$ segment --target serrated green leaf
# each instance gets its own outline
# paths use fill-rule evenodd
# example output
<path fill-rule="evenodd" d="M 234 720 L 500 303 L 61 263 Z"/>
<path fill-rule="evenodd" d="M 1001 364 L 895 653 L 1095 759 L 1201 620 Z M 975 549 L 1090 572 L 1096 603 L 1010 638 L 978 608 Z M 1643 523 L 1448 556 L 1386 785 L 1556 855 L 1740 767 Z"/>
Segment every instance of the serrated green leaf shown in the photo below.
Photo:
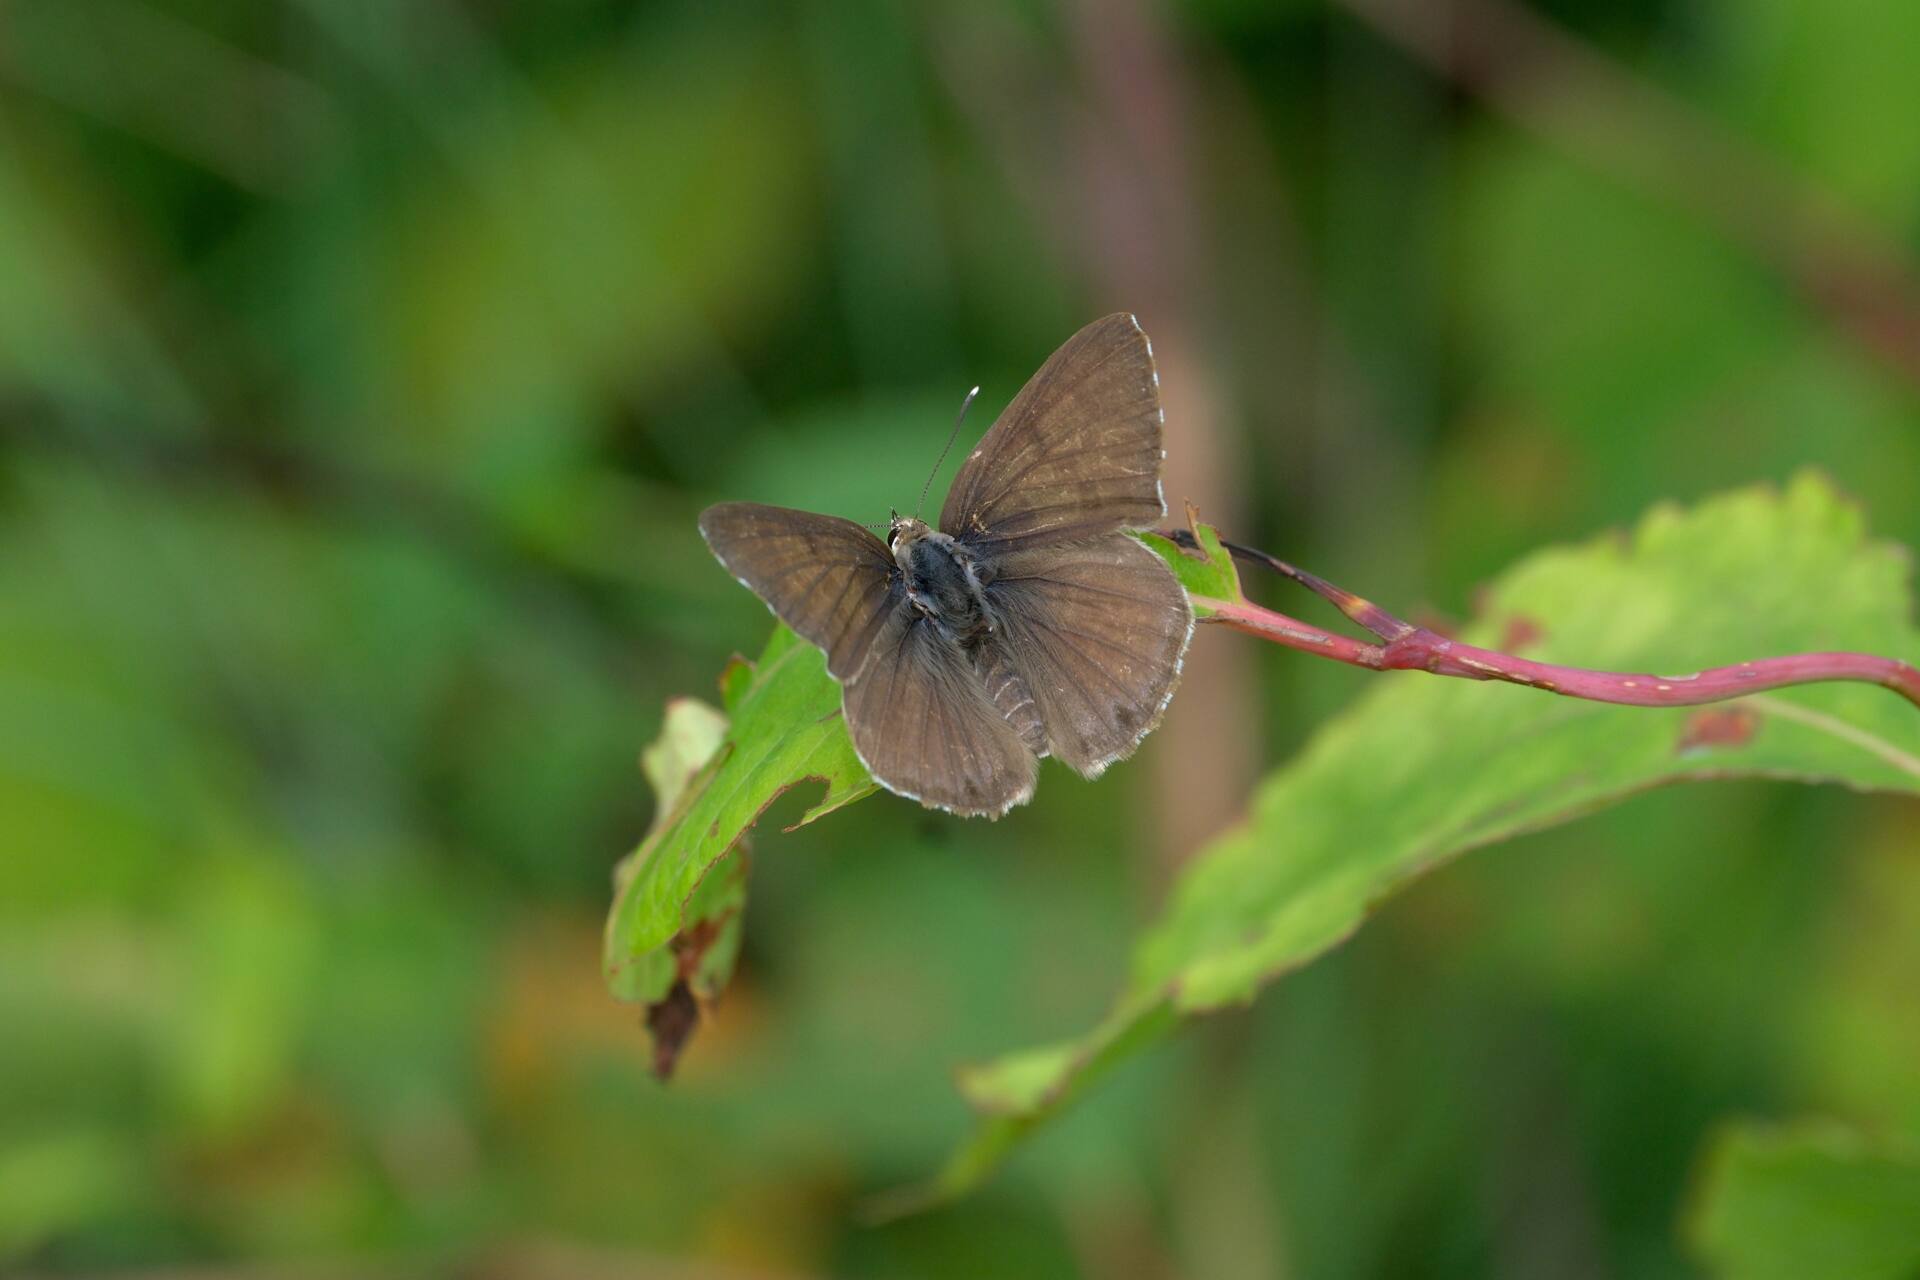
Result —
<path fill-rule="evenodd" d="M 1905 1280 L 1920 1272 L 1920 1152 L 1877 1145 L 1836 1125 L 1809 1125 L 1786 1128 L 1745 1124 L 1725 1131 L 1714 1143 L 1706 1159 L 1687 1231 L 1691 1245 L 1713 1274 L 1731 1280 L 1795 1280 L 1816 1275 L 1824 1280 Z"/>
<path fill-rule="evenodd" d="M 1920 712 L 1872 686 L 1824 685 L 1756 696 L 1722 707 L 1645 710 L 1566 700 L 1523 689 L 1404 673 L 1386 677 L 1258 788 L 1247 819 L 1189 862 L 1160 921 L 1137 942 L 1131 979 L 1106 1018 L 1084 1037 L 965 1072 L 965 1096 L 987 1118 L 924 1194 L 949 1197 L 973 1187 L 1022 1138 L 1106 1072 L 1184 1017 L 1250 1000 L 1261 987 L 1343 941 L 1385 895 L 1464 851 L 1579 816 L 1653 786 L 1687 779 L 1764 776 L 1920 793 Z M 1865 540 L 1862 517 L 1820 478 L 1803 475 L 1783 493 L 1751 489 L 1687 510 L 1656 508 L 1631 535 L 1533 555 L 1492 584 L 1485 616 L 1461 638 L 1497 647 L 1510 635 L 1529 636 L 1528 658 L 1616 670 L 1683 671 L 1775 654 L 1845 648 L 1912 659 L 1919 654 L 1902 551 Z"/>
<path fill-rule="evenodd" d="M 762 812 L 784 791 L 809 779 L 825 783 L 826 793 L 801 821 L 808 822 L 876 790 L 853 750 L 840 717 L 840 688 L 825 672 L 823 654 L 780 625 L 749 674 L 730 666 L 722 681 L 732 715 L 723 736 L 716 732 L 720 713 L 684 699 L 671 705 L 662 735 L 646 757 L 662 802 L 653 831 L 616 873 L 616 899 L 606 932 L 604 968 L 616 997 L 658 1007 L 682 980 L 696 998 L 717 996 L 731 972 L 745 896 L 745 859 L 731 855 Z"/>

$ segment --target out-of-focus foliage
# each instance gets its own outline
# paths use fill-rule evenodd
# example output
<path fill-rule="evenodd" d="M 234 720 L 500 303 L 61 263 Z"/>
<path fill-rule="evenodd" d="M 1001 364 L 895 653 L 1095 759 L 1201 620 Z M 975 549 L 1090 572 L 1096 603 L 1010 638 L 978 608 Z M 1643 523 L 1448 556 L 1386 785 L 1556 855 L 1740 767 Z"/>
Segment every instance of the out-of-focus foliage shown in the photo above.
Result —
<path fill-rule="evenodd" d="M 651 818 L 636 760 L 675 696 L 711 697 L 713 673 L 765 636 L 766 612 L 706 555 L 693 516 L 716 498 L 772 501 L 876 521 L 917 494 L 965 387 L 990 411 L 1081 321 L 1136 309 L 1162 355 L 1175 468 L 1215 459 L 1215 476 L 1173 485 L 1231 533 L 1404 610 L 1473 615 L 1478 583 L 1534 548 L 1622 525 L 1646 508 L 1822 467 L 1891 541 L 1920 546 L 1920 433 L 1913 376 L 1835 315 L 1844 295 L 1906 306 L 1878 277 L 1821 294 L 1761 247 L 1807 229 L 1762 195 L 1733 224 L 1608 157 L 1680 138 L 1546 66 L 1497 106 L 1413 59 L 1345 3 L 974 4 L 209 0 L 9 0 L 0 9 L 0 1236 L 8 1268 L 408 1269 L 466 1259 L 502 1277 L 671 1268 L 856 1276 L 1685 1274 L 1680 1212 L 1704 1145 L 1730 1115 L 1831 1117 L 1888 1141 L 1920 1139 L 1920 876 L 1913 802 L 1751 782 L 1666 791 L 1471 858 L 1397 896 L 1349 946 L 1119 1073 L 965 1205 L 873 1230 L 854 1221 L 859 1196 L 933 1168 L 968 1120 L 948 1070 L 1098 1019 L 1138 922 L 1158 916 L 1176 849 L 1156 835 L 1187 784 L 1235 764 L 1169 725 L 1096 785 L 1049 766 L 1035 803 L 995 825 L 956 823 L 881 796 L 791 834 L 793 796 L 763 818 L 735 980 L 663 1089 L 633 1008 L 608 999 L 599 961 L 613 868 Z M 1845 214 L 1814 229 L 1908 264 L 1920 248 L 1920 152 L 1910 133 L 1912 6 L 1788 0 L 1553 0 L 1536 11 L 1727 146 L 1776 162 Z M 1374 677 L 1263 651 L 1236 692 L 1249 773 L 1277 766 Z M 1258 646 L 1203 634 L 1190 679 Z"/>
<path fill-rule="evenodd" d="M 1920 1270 L 1920 1221 L 1912 1210 L 1920 1200 L 1920 1157 L 1910 1150 L 1879 1150 L 1858 1135 L 1830 1126 L 1777 1133 L 1748 1126 L 1728 1131 L 1711 1146 L 1701 1182 L 1702 1202 L 1690 1227 L 1696 1250 L 1718 1274 L 1738 1280 L 1779 1280 L 1810 1275 L 1857 1280 L 1899 1280 Z"/>

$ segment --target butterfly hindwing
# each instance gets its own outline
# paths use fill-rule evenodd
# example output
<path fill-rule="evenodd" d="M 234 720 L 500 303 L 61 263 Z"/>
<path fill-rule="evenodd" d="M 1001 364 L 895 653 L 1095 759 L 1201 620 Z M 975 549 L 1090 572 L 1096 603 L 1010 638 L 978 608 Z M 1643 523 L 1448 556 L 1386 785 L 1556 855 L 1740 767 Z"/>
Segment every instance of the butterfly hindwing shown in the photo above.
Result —
<path fill-rule="evenodd" d="M 996 563 L 994 580 L 985 588 L 1002 644 L 1037 707 L 1052 754 L 1086 776 L 1095 776 L 1114 760 L 1125 757 L 1157 723 L 1178 679 L 1194 620 L 1184 592 L 1160 558 L 1131 537 L 1118 533 L 1086 543 L 1009 552 Z"/>
<path fill-rule="evenodd" d="M 1017 731 L 989 700 L 970 655 L 938 634 L 935 624 L 904 602 L 888 615 L 860 672 L 844 682 L 843 707 L 854 746 L 871 774 L 891 791 L 961 815 L 996 817 L 1032 796 L 1038 762 Z"/>
<path fill-rule="evenodd" d="M 1047 542 L 1066 542 L 1150 525 L 1165 514 L 1161 491 L 1162 417 L 1151 345 L 1131 314 L 1118 313 L 1089 324 L 1066 342 L 1027 383 L 961 466 L 943 507 L 939 528 L 987 553 Z"/>

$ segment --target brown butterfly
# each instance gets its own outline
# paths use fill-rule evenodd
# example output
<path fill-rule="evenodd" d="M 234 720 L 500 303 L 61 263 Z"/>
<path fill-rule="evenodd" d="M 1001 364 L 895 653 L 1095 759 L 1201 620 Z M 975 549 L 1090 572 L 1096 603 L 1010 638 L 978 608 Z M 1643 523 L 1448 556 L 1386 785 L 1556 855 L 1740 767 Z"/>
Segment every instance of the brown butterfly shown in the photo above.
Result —
<path fill-rule="evenodd" d="M 1132 316 L 1121 312 L 1089 324 L 1061 347 L 1029 381 L 961 466 L 935 527 L 894 514 L 886 543 L 848 519 L 748 503 L 720 503 L 701 514 L 700 531 L 719 560 L 798 634 L 825 651 L 829 673 L 842 684 L 844 714 L 856 752 L 874 778 L 894 793 L 958 814 L 996 817 L 1032 797 L 1038 757 L 1051 754 L 1089 778 L 1129 753 L 1159 720 L 1178 679 L 1194 620 L 1185 594 L 1162 560 L 1124 532 L 1150 526 L 1165 514 L 1160 479 L 1163 416 L 1150 343 Z"/>

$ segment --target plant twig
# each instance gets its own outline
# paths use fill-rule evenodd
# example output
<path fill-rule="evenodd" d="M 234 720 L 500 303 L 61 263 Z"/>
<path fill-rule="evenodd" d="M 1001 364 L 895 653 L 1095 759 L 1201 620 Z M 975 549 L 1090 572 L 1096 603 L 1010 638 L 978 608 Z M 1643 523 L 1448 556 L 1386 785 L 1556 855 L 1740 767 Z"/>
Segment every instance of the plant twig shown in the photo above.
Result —
<path fill-rule="evenodd" d="M 1920 669 L 1898 659 L 1851 652 L 1823 652 L 1764 658 L 1682 675 L 1616 673 L 1537 662 L 1453 640 L 1400 619 L 1375 604 L 1267 553 L 1223 540 L 1222 544 L 1237 559 L 1263 566 L 1316 592 L 1381 641 L 1368 643 L 1325 630 L 1255 604 L 1199 598 L 1194 602 L 1211 611 L 1210 621 L 1305 652 L 1375 671 L 1416 670 L 1466 679 L 1503 681 L 1579 699 L 1615 704 L 1652 707 L 1700 705 L 1790 686 L 1831 681 L 1863 682 L 1886 687 L 1920 708 Z M 1188 530 L 1168 530 L 1161 534 L 1185 547 L 1196 545 Z"/>

